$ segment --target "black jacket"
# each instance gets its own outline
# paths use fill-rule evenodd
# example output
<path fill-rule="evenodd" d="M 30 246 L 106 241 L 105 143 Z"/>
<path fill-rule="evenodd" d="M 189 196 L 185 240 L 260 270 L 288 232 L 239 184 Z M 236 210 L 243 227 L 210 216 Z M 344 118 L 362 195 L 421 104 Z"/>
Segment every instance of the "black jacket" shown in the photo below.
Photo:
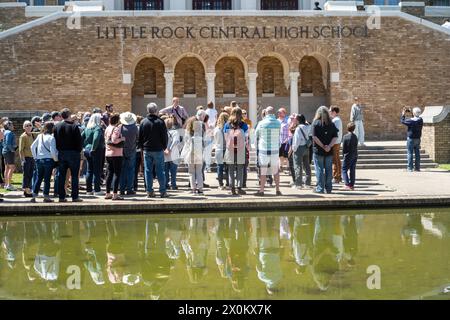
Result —
<path fill-rule="evenodd" d="M 56 142 L 56 147 L 58 151 L 72 151 L 81 152 L 82 148 L 82 139 L 80 130 L 78 126 L 72 122 L 66 121 L 67 120 L 59 122 L 55 126 L 54 135 Z"/>
<path fill-rule="evenodd" d="M 140 123 L 139 133 L 138 146 L 145 151 L 156 152 L 160 151 L 164 151 L 167 147 L 168 141 L 168 134 L 167 129 L 165 123 L 162 119 L 155 115 L 149 115 Z"/>

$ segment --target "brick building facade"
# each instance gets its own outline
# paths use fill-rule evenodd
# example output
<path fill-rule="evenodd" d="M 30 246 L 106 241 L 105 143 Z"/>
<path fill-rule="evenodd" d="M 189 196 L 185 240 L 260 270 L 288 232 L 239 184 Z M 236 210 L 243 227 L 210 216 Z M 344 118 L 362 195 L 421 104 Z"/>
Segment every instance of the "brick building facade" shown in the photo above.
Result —
<path fill-rule="evenodd" d="M 399 113 L 404 105 L 444 105 L 450 102 L 450 86 L 448 80 L 450 69 L 450 34 L 441 28 L 428 25 L 411 16 L 401 13 L 382 16 L 380 29 L 364 30 L 368 16 L 365 12 L 349 15 L 326 12 L 312 15 L 297 13 L 270 14 L 230 13 L 219 17 L 207 12 L 172 15 L 168 13 L 117 14 L 99 13 L 82 14 L 80 29 L 67 29 L 68 12 L 41 24 L 15 32 L 0 34 L 0 110 L 54 110 L 66 106 L 76 110 L 86 110 L 112 102 L 118 111 L 130 110 L 143 115 L 146 103 L 154 100 L 163 108 L 174 95 L 180 97 L 183 104 L 193 113 L 197 105 L 213 100 L 220 106 L 236 99 L 255 120 L 260 109 L 268 105 L 285 106 L 292 112 L 303 112 L 310 119 L 318 105 L 335 104 L 341 107 L 344 123 L 348 120 L 353 96 L 358 96 L 366 106 L 366 131 L 369 139 L 404 137 L 404 129 L 399 123 Z M 311 36 L 314 26 L 361 28 L 354 35 L 342 37 L 295 37 L 295 31 L 301 26 L 309 26 Z M 253 37 L 238 36 L 226 38 L 212 37 L 212 27 L 225 27 L 247 28 Z M 151 32 L 157 27 L 160 31 L 166 27 L 190 29 L 195 36 L 180 38 Z M 275 30 L 278 26 L 293 31 L 294 38 Z M 267 27 L 268 37 L 253 35 L 256 27 L 261 34 L 262 27 Z M 208 37 L 202 38 L 199 33 L 202 27 L 208 27 Z M 118 27 L 128 27 L 126 36 Z M 140 34 L 141 27 L 144 32 L 145 37 Z"/>

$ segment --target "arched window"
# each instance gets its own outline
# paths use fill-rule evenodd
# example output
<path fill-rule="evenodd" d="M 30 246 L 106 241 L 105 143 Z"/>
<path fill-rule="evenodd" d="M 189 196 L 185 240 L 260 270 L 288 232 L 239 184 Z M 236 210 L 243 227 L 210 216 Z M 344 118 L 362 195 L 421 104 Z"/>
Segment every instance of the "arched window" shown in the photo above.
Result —
<path fill-rule="evenodd" d="M 231 10 L 232 8 L 232 1 L 230 0 L 193 0 L 192 5 L 193 10 Z"/>
<path fill-rule="evenodd" d="M 301 93 L 313 93 L 313 80 L 312 69 L 311 65 L 303 65 L 301 71 Z"/>
<path fill-rule="evenodd" d="M 274 92 L 274 72 L 273 68 L 269 67 L 265 67 L 263 71 L 263 75 L 262 79 L 263 83 L 263 94 L 273 94 Z"/>
<path fill-rule="evenodd" d="M 184 94 L 196 94 L 196 83 L 195 72 L 193 69 L 189 68 L 185 70 L 184 77 Z"/>
<path fill-rule="evenodd" d="M 156 94 L 156 73 L 155 69 L 151 68 L 152 69 L 149 69 L 147 76 L 145 80 L 144 90 L 144 94 Z"/>
<path fill-rule="evenodd" d="M 225 68 L 223 78 L 223 93 L 226 94 L 235 94 L 235 73 L 233 69 L 234 68 Z"/>
<path fill-rule="evenodd" d="M 261 10 L 298 10 L 298 0 L 282 0 L 284 1 L 276 0 L 261 0 Z"/>

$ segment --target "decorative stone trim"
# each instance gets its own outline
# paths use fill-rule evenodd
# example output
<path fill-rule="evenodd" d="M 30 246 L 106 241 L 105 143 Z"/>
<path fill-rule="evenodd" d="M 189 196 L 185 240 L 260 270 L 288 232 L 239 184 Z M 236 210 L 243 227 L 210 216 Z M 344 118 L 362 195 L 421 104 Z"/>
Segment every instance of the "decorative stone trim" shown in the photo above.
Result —
<path fill-rule="evenodd" d="M 6 2 L 4 3 L 0 3 L 0 8 L 19 7 L 25 7 L 28 5 L 24 2 Z"/>
<path fill-rule="evenodd" d="M 450 106 L 426 106 L 421 116 L 424 122 L 424 123 L 433 124 L 438 123 L 442 121 L 447 117 L 450 112 Z"/>
<path fill-rule="evenodd" d="M 399 7 L 425 7 L 425 2 L 399 2 Z"/>

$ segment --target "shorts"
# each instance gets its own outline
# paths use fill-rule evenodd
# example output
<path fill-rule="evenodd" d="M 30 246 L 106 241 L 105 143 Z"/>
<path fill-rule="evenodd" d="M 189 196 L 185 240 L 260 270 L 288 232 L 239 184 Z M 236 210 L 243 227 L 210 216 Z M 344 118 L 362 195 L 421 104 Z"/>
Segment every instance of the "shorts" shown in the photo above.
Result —
<path fill-rule="evenodd" d="M 273 154 L 269 154 L 259 153 L 258 156 L 258 162 L 259 166 L 264 173 L 265 175 L 277 174 L 279 171 L 280 160 L 278 154 L 274 153 Z"/>
<path fill-rule="evenodd" d="M 11 165 L 15 164 L 15 152 L 8 152 L 4 154 L 3 155 L 5 163 L 5 165 Z"/>
<path fill-rule="evenodd" d="M 283 143 L 282 145 L 281 143 L 281 146 L 279 150 L 279 157 L 289 158 L 288 157 L 288 152 L 289 150 L 287 146 L 287 143 Z"/>

